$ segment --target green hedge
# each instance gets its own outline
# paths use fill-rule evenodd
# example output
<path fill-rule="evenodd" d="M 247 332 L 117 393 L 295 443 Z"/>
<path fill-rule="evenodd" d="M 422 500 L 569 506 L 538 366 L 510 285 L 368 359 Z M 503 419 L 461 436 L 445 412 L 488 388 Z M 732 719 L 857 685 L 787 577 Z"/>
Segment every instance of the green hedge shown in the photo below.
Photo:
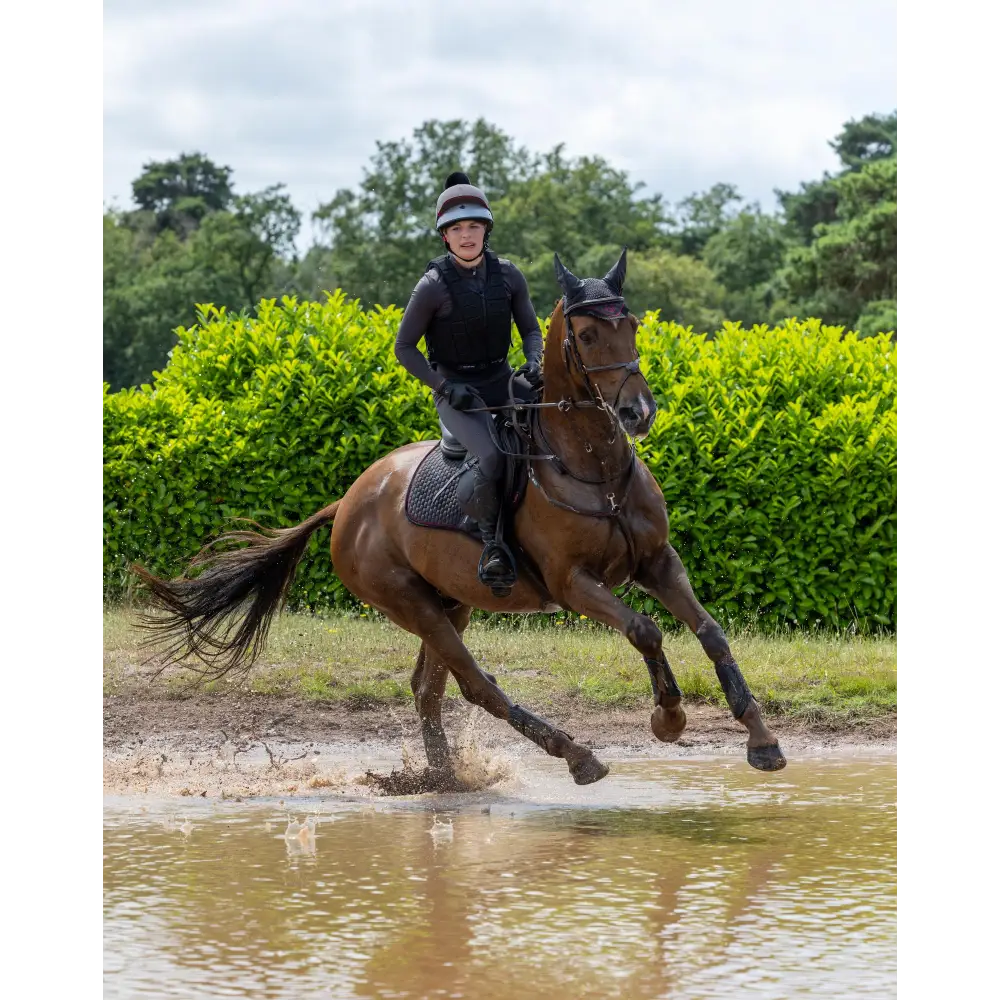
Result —
<path fill-rule="evenodd" d="M 649 315 L 638 332 L 643 365 L 661 411 L 640 452 L 662 485 L 671 517 L 673 543 L 684 559 L 695 591 L 723 623 L 895 626 L 896 348 L 887 334 L 861 340 L 813 320 L 748 331 L 729 323 L 711 340 Z M 104 387 L 105 592 L 119 597 L 128 585 L 127 564 L 138 560 L 160 575 L 176 575 L 194 552 L 232 517 L 249 517 L 273 526 L 294 525 L 341 494 L 378 457 L 411 440 L 436 436 L 436 418 L 427 390 L 397 365 L 391 348 L 401 313 L 394 308 L 366 312 L 338 292 L 325 302 L 263 301 L 255 319 L 204 306 L 198 325 L 180 333 L 180 343 L 153 385 L 112 394 Z M 325 531 L 314 537 L 296 578 L 292 602 L 314 606 L 355 602 L 331 572 Z M 658 610 L 652 602 L 634 594 L 634 606 Z"/>

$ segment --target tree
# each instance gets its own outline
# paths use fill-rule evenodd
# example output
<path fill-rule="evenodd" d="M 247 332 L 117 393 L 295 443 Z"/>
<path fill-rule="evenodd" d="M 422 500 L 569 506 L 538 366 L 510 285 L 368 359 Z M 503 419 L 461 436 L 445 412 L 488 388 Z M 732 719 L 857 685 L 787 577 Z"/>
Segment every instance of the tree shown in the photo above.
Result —
<path fill-rule="evenodd" d="M 274 266 L 281 258 L 294 256 L 295 242 L 301 223 L 301 215 L 284 192 L 284 185 L 277 184 L 258 192 L 234 198 L 232 212 L 217 212 L 208 216 L 191 238 L 191 251 L 197 267 L 204 270 L 217 269 L 229 286 L 225 299 L 253 306 L 274 287 Z"/>
<path fill-rule="evenodd" d="M 759 205 L 755 204 L 731 219 L 707 241 L 703 251 L 703 259 L 725 291 L 723 307 L 727 319 L 740 321 L 746 326 L 769 321 L 776 296 L 774 279 L 783 262 L 788 245 L 785 229 L 780 220 L 762 212 Z"/>
<path fill-rule="evenodd" d="M 859 333 L 862 337 L 869 337 L 881 333 L 895 333 L 897 329 L 897 302 L 893 300 L 878 300 L 867 304 L 857 321 L 856 326 Z"/>
<path fill-rule="evenodd" d="M 896 157 L 897 114 L 894 110 L 890 115 L 868 114 L 859 121 L 851 120 L 844 125 L 841 131 L 829 144 L 838 155 L 845 172 L 859 170 L 865 163 Z M 798 192 L 774 191 L 782 207 L 791 237 L 806 245 L 813 243 L 818 225 L 835 223 L 837 216 L 838 194 L 834 176 L 826 172 L 821 180 L 802 183 Z"/>
<path fill-rule="evenodd" d="M 148 183 L 141 208 L 131 212 L 106 212 L 104 219 L 104 379 L 115 389 L 149 380 L 154 370 L 162 367 L 176 340 L 175 329 L 195 322 L 197 303 L 211 303 L 234 310 L 253 309 L 260 300 L 283 291 L 291 285 L 290 269 L 294 264 L 294 242 L 302 219 L 280 184 L 256 193 L 228 197 L 227 208 L 183 215 L 186 196 L 172 202 L 167 194 L 157 202 Z M 171 224 L 157 230 L 156 218 L 187 219 L 183 225 Z M 229 176 L 229 167 L 216 169 L 215 177 Z M 158 190 L 168 190 L 165 181 Z"/>
<path fill-rule="evenodd" d="M 897 113 L 894 111 L 889 115 L 872 114 L 866 115 L 859 121 L 851 120 L 844 125 L 842 131 L 830 144 L 845 168 L 854 171 L 859 170 L 863 165 L 883 159 L 895 158 L 897 151 Z"/>
<path fill-rule="evenodd" d="M 713 333 L 718 330 L 724 318 L 724 290 L 705 263 L 687 255 L 677 255 L 664 248 L 655 248 L 635 255 L 629 262 L 628 302 L 634 312 L 641 317 L 647 310 L 658 311 L 661 319 L 674 321 L 683 326 L 692 326 L 696 332 Z"/>
<path fill-rule="evenodd" d="M 824 173 L 823 179 L 818 181 L 802 182 L 799 192 L 789 192 L 775 191 L 783 212 L 789 239 L 803 245 L 808 245 L 813 241 L 817 227 L 822 224 L 831 224 L 837 219 L 837 195 L 832 183 L 834 179 L 829 173 Z"/>
<path fill-rule="evenodd" d="M 142 174 L 132 183 L 133 198 L 140 211 L 149 213 L 154 217 L 156 232 L 170 228 L 183 238 L 195 229 L 209 213 L 225 210 L 229 207 L 233 197 L 230 181 L 231 168 L 217 166 L 203 154 L 195 152 L 162 162 L 150 162 L 144 165 Z"/>
<path fill-rule="evenodd" d="M 699 257 L 710 239 L 728 225 L 737 214 L 737 207 L 742 199 L 734 185 L 726 183 L 717 183 L 706 192 L 691 195 L 677 204 L 675 217 L 671 221 L 671 232 L 675 239 L 674 249 L 681 254 Z"/>
<path fill-rule="evenodd" d="M 509 256 L 525 274 L 536 310 L 544 316 L 551 311 L 553 302 L 561 293 L 552 267 L 554 251 L 578 275 L 604 274 L 627 244 L 632 254 L 665 245 L 665 217 L 660 197 L 639 198 L 643 185 L 630 183 L 625 172 L 616 170 L 600 157 L 585 157 L 567 161 L 561 144 L 540 159 L 538 174 L 512 185 L 510 192 L 493 206 L 497 222 L 495 243 L 505 256 Z M 610 256 L 610 261 L 604 266 L 594 261 Z"/>
<path fill-rule="evenodd" d="M 791 301 L 798 304 L 801 315 L 820 316 L 828 323 L 854 327 L 871 304 L 879 321 L 885 322 L 888 304 L 896 301 L 897 215 L 896 196 L 897 159 L 873 159 L 855 171 L 846 172 L 831 182 L 838 200 L 837 214 L 835 222 L 818 225 L 811 245 L 792 249 L 780 277 Z M 869 326 L 874 320 L 869 312 L 867 319 Z"/>
<path fill-rule="evenodd" d="M 195 302 L 215 301 L 219 299 L 218 270 L 197 272 L 189 247 L 168 229 L 149 245 L 120 214 L 106 213 L 104 220 L 104 379 L 115 389 L 147 381 L 155 369 L 162 367 L 175 340 L 174 329 L 195 322 Z"/>

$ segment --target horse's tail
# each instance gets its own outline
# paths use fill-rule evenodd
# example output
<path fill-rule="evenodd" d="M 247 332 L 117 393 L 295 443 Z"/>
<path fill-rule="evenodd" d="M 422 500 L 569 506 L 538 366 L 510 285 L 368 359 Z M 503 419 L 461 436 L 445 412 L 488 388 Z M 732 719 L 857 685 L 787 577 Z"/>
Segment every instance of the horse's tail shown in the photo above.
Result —
<path fill-rule="evenodd" d="M 311 533 L 335 519 L 339 499 L 295 527 L 280 529 L 240 530 L 228 532 L 206 545 L 193 559 L 187 569 L 201 568 L 200 574 L 190 579 L 185 575 L 170 581 L 161 580 L 134 563 L 131 569 L 144 581 L 152 595 L 152 605 L 167 615 L 141 615 L 139 625 L 152 634 L 145 644 L 160 647 L 166 656 L 163 666 L 193 654 L 210 668 L 202 672 L 218 677 L 240 664 L 248 668 L 261 654 L 274 613 L 282 606 Z M 245 543 L 245 547 L 219 552 L 214 548 L 221 543 Z"/>

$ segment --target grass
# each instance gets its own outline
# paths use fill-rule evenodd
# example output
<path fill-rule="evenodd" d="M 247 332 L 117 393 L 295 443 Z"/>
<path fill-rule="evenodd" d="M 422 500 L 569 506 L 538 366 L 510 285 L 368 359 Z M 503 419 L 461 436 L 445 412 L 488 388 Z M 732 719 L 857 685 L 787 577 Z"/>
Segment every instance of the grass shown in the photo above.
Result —
<path fill-rule="evenodd" d="M 143 692 L 152 697 L 184 697 L 195 689 L 219 695 L 232 691 L 342 703 L 352 707 L 410 700 L 409 680 L 420 641 L 372 612 L 363 614 L 283 614 L 275 620 L 264 655 L 250 672 L 205 683 L 191 670 L 179 665 L 151 680 L 152 664 L 142 665 L 150 654 L 139 647 L 142 637 L 133 624 L 135 610 L 109 606 L 104 613 L 104 693 L 110 695 Z M 812 723 L 838 727 L 896 712 L 896 640 L 892 636 L 864 637 L 815 632 L 774 635 L 746 632 L 729 635 L 731 647 L 755 696 L 769 714 L 796 718 Z M 650 700 L 649 678 L 641 657 L 620 634 L 590 621 L 567 617 L 561 626 L 526 619 L 518 626 L 473 622 L 464 638 L 473 654 L 512 698 L 543 708 L 548 701 L 569 696 L 592 708 L 646 706 Z M 694 636 L 686 631 L 664 632 L 664 649 L 687 700 L 726 706 L 714 670 Z M 449 680 L 448 696 L 460 697 L 455 681 Z"/>

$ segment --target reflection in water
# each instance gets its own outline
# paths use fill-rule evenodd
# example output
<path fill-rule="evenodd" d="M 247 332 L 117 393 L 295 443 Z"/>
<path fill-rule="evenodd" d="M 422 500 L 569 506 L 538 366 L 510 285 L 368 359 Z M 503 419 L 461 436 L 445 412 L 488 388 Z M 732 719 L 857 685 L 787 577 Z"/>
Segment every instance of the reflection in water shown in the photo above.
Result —
<path fill-rule="evenodd" d="M 330 798 L 302 818 L 262 805 L 201 807 L 167 821 L 112 802 L 105 810 L 105 996 L 404 997 L 729 997 L 744 989 L 757 996 L 892 996 L 895 992 L 895 760 L 794 762 L 776 777 L 707 763 L 632 762 L 574 801 L 558 777 L 473 796 L 388 802 L 374 808 Z"/>

